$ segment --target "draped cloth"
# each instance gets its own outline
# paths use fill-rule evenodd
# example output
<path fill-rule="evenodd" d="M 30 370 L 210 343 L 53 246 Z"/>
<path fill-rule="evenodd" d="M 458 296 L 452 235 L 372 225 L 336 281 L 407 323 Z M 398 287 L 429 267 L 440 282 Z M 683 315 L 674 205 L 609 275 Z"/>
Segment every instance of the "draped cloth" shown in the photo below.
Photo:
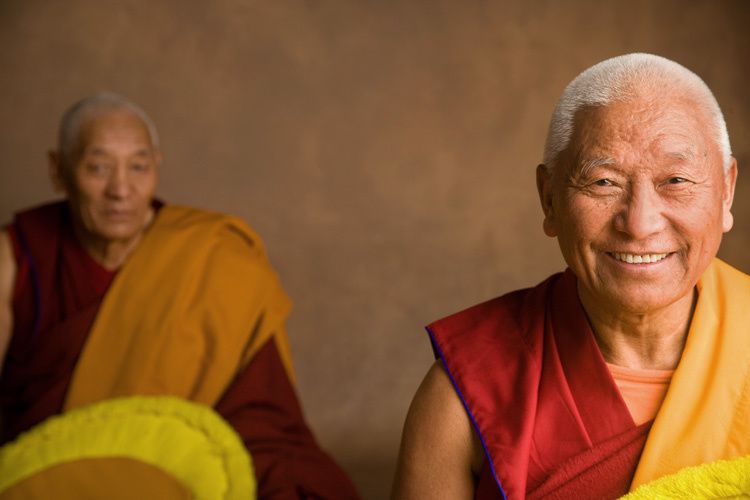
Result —
<path fill-rule="evenodd" d="M 283 363 L 291 375 L 291 360 L 283 326 L 290 304 L 268 262 L 260 239 L 244 222 L 235 217 L 168 205 L 160 210 L 158 216 L 112 284 L 102 304 L 72 378 L 65 405 L 67 409 L 106 398 L 139 394 L 170 394 L 211 406 L 217 402 L 234 377 L 273 335 Z"/>
<path fill-rule="evenodd" d="M 556 274 L 536 287 L 511 293 L 431 324 L 428 328 L 437 352 L 443 363 L 476 428 L 486 452 L 486 467 L 477 487 L 483 498 L 499 497 L 498 492 L 510 499 L 525 498 L 532 493 L 546 491 L 545 481 L 565 484 L 578 472 L 589 470 L 606 457 L 596 456 L 595 450 L 620 439 L 613 451 L 635 451 L 626 459 L 626 469 L 618 468 L 621 477 L 610 476 L 605 482 L 615 490 L 606 492 L 611 498 L 627 491 L 640 449 L 626 446 L 631 439 L 640 436 L 600 353 L 587 319 L 577 295 L 575 275 L 569 270 L 562 274 Z M 573 462 L 587 455 L 595 460 L 584 467 L 571 466 Z M 563 470 L 571 471 L 566 477 L 556 477 Z"/>
<path fill-rule="evenodd" d="M 105 269 L 86 253 L 76 239 L 66 204 L 58 202 L 40 206 L 17 213 L 13 223 L 7 227 L 13 247 L 17 268 L 13 297 L 13 330 L 0 376 L 1 444 L 13 439 L 19 434 L 62 410 L 71 377 L 101 303 L 116 274 Z"/>
<path fill-rule="evenodd" d="M 634 479 L 634 487 L 687 467 L 750 455 L 750 277 L 716 258 L 698 282 L 699 295 L 681 360 L 674 374 L 665 399 L 655 419 Z"/>
<path fill-rule="evenodd" d="M 346 475 L 317 444 L 305 421 L 296 395 L 284 321 L 291 305 L 266 257 L 261 240 L 244 222 L 234 217 L 168 205 L 162 206 L 134 252 L 117 273 L 105 271 L 76 242 L 66 204 L 52 203 L 20 213 L 8 228 L 18 265 L 14 304 L 14 328 L 0 381 L 0 397 L 2 444 L 58 413 L 112 398 L 134 396 L 174 396 L 212 407 L 236 430 L 251 456 L 261 498 L 357 498 L 357 494 Z"/>
<path fill-rule="evenodd" d="M 631 487 L 685 466 L 743 455 L 750 444 L 748 381 L 750 342 L 744 341 L 750 318 L 750 278 L 715 259 L 698 284 L 699 298 L 682 360 L 676 371 L 663 406 L 653 424 L 635 425 L 602 357 L 577 294 L 576 279 L 570 270 L 554 275 L 534 288 L 516 291 L 435 322 L 428 327 L 434 348 L 466 409 L 485 450 L 485 467 L 478 479 L 476 498 L 615 498 L 626 493 Z"/>

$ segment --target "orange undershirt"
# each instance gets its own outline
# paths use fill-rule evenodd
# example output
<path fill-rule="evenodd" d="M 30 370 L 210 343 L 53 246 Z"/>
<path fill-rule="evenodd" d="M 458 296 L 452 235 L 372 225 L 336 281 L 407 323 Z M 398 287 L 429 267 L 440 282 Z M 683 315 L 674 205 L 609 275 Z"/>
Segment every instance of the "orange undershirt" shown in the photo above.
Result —
<path fill-rule="evenodd" d="M 640 369 L 628 368 L 607 363 L 608 367 L 636 425 L 652 420 L 656 415 L 663 401 L 670 383 L 674 370 Z"/>

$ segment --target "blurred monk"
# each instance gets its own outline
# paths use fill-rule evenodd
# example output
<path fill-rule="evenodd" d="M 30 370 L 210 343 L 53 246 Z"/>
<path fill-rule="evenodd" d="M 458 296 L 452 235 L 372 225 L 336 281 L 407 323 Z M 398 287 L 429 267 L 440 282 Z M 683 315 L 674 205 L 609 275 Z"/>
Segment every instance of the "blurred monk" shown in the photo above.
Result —
<path fill-rule="evenodd" d="M 1 437 L 6 443 L 59 413 L 111 398 L 139 395 L 172 395 L 212 408 L 238 433 L 250 455 L 260 498 L 357 498 L 357 494 L 341 469 L 320 449 L 305 422 L 295 392 L 291 360 L 284 324 L 291 306 L 258 236 L 239 218 L 162 203 L 154 198 L 161 157 L 156 128 L 143 110 L 120 96 L 104 92 L 75 103 L 61 119 L 58 149 L 48 156 L 53 187 L 66 199 L 22 211 L 0 234 L 0 359 L 3 363 L 0 381 Z"/>

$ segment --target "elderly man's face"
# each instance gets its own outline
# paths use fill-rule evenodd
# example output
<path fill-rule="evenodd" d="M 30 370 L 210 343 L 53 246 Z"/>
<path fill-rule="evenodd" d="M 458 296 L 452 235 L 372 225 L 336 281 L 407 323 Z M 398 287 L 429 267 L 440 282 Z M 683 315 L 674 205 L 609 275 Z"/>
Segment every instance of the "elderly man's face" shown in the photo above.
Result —
<path fill-rule="evenodd" d="M 539 184 L 545 212 L 545 233 L 557 236 L 564 258 L 578 278 L 582 299 L 617 310 L 641 313 L 652 312 L 681 300 L 691 300 L 695 284 L 718 250 L 722 234 L 732 227 L 731 205 L 736 175 L 734 159 L 728 173 L 724 174 L 719 149 L 710 136 L 706 118 L 690 100 L 639 99 L 635 101 L 584 110 L 576 118 L 576 129 L 569 148 L 562 154 L 556 171 L 549 177 L 540 171 Z"/>
<path fill-rule="evenodd" d="M 157 168 L 160 161 L 159 153 L 154 149 L 146 126 L 139 117 L 126 110 L 115 110 L 90 119 L 84 126 L 81 135 L 81 152 L 77 161 L 59 176 L 62 186 L 68 197 L 73 216 L 86 232 L 86 236 L 109 242 L 131 240 L 138 237 L 148 223 L 152 214 L 151 203 L 157 180 Z"/>

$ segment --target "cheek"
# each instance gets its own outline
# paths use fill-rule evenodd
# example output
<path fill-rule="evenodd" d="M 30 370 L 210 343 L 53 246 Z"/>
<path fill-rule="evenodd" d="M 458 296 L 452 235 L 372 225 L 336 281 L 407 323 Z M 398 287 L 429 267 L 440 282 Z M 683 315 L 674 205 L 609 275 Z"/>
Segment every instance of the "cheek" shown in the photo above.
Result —
<path fill-rule="evenodd" d="M 568 209 L 566 220 L 564 221 L 565 231 L 575 238 L 581 240 L 580 243 L 585 244 L 589 241 L 599 236 L 609 225 L 612 218 L 611 214 L 612 208 L 609 203 L 587 200 L 582 202 L 572 203 Z"/>
<path fill-rule="evenodd" d="M 721 211 L 712 207 L 702 209 L 686 210 L 681 213 L 679 219 L 675 221 L 674 226 L 679 238 L 683 240 L 695 258 L 701 259 L 712 258 L 717 252 L 725 226 Z"/>
<path fill-rule="evenodd" d="M 84 176 L 78 176 L 75 181 L 70 191 L 72 196 L 74 196 L 82 202 L 91 202 L 99 198 L 99 194 L 102 190 L 101 183 Z"/>
<path fill-rule="evenodd" d="M 142 195 L 150 198 L 154 192 L 157 184 L 157 179 L 155 174 L 150 174 L 143 177 L 137 180 L 135 184 L 137 192 Z"/>
<path fill-rule="evenodd" d="M 723 221 L 724 209 L 719 199 L 712 199 L 699 203 L 695 203 L 686 205 L 675 211 L 678 215 L 683 225 L 696 235 L 703 234 L 710 235 L 715 232 L 720 231 L 723 225 Z"/>

